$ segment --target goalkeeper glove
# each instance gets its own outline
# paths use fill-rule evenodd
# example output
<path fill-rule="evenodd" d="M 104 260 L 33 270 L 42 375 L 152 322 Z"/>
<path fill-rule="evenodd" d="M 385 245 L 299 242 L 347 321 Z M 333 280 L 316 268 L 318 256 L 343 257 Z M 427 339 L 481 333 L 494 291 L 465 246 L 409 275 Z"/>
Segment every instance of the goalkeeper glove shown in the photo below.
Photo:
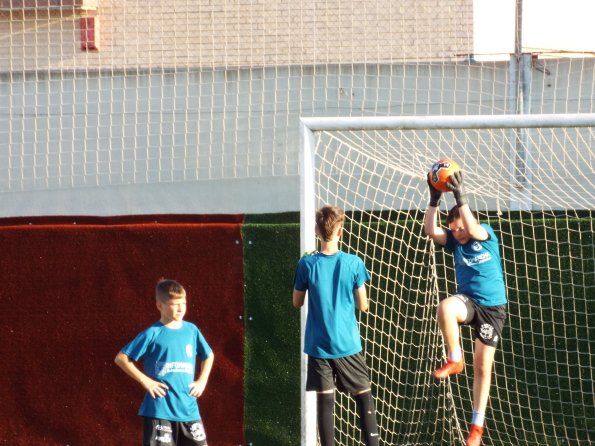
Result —
<path fill-rule="evenodd" d="M 438 207 L 439 205 L 442 194 L 442 192 L 436 189 L 431 183 L 429 177 L 430 173 L 428 173 L 427 182 L 429 189 L 430 199 L 429 206 L 434 207 Z"/>
<path fill-rule="evenodd" d="M 468 200 L 466 195 L 464 191 L 463 185 L 462 172 L 456 170 L 449 178 L 450 181 L 447 184 L 448 188 L 452 191 L 458 207 L 468 204 Z"/>

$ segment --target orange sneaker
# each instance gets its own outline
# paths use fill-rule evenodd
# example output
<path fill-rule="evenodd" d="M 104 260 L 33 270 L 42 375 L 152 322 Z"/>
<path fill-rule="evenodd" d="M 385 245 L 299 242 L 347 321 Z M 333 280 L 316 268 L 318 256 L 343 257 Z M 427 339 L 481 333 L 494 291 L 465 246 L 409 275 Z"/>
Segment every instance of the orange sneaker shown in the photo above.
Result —
<path fill-rule="evenodd" d="M 450 359 L 440 368 L 433 372 L 433 376 L 438 379 L 445 379 L 449 376 L 461 373 L 464 369 L 465 364 L 464 361 L 464 357 L 461 357 L 461 359 L 459 362 L 451 361 Z"/>
<path fill-rule="evenodd" d="M 482 426 L 478 426 L 474 424 L 472 424 L 470 429 L 469 434 L 466 440 L 466 446 L 480 446 L 481 442 L 481 438 L 484 431 L 484 429 Z"/>

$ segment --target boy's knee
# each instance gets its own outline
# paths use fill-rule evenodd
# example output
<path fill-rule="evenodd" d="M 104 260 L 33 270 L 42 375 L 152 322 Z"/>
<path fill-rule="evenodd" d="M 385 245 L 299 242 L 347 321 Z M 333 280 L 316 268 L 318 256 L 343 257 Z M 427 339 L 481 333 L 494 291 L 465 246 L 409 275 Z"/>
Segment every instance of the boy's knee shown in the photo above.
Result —
<path fill-rule="evenodd" d="M 489 373 L 484 366 L 476 366 L 474 369 L 474 378 L 479 380 L 483 380 Z"/>
<path fill-rule="evenodd" d="M 474 375 L 475 379 L 482 379 L 491 374 L 492 365 L 480 361 L 476 361 L 473 368 L 474 370 Z"/>
<path fill-rule="evenodd" d="M 442 320 L 450 318 L 455 316 L 454 307 L 451 302 L 447 299 L 445 299 L 438 305 L 437 312 L 437 317 Z"/>
<path fill-rule="evenodd" d="M 443 320 L 446 319 L 451 319 L 453 318 L 458 320 L 464 319 L 466 312 L 465 305 L 462 301 L 455 297 L 449 297 L 449 298 L 442 300 L 438 306 L 437 313 L 438 318 Z"/>

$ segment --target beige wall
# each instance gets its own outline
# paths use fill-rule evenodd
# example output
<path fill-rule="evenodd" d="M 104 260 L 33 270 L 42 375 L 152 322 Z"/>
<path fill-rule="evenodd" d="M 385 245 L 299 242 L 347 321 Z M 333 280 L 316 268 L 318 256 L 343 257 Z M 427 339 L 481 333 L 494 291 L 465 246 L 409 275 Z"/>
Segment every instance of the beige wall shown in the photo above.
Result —
<path fill-rule="evenodd" d="M 14 71 L 76 69 L 191 66 L 216 67 L 332 63 L 386 63 L 420 60 L 452 59 L 457 55 L 470 53 L 472 48 L 472 0 L 371 0 L 288 1 L 284 0 L 99 0 L 96 12 L 73 11 L 66 8 L 48 13 L 43 11 L 0 11 L 0 71 Z M 91 13 L 100 19 L 100 52 L 85 52 L 80 49 L 79 16 Z"/>

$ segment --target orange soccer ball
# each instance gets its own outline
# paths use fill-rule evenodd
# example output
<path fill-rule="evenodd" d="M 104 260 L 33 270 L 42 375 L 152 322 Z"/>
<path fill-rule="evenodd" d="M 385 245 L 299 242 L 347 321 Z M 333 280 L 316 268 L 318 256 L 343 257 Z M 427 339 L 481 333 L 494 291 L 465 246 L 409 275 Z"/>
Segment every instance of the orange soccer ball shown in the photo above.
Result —
<path fill-rule="evenodd" d="M 446 186 L 450 176 L 456 171 L 460 171 L 460 167 L 455 161 L 448 159 L 442 159 L 433 164 L 429 173 L 429 180 L 433 187 L 442 192 L 448 192 L 451 190 Z"/>

